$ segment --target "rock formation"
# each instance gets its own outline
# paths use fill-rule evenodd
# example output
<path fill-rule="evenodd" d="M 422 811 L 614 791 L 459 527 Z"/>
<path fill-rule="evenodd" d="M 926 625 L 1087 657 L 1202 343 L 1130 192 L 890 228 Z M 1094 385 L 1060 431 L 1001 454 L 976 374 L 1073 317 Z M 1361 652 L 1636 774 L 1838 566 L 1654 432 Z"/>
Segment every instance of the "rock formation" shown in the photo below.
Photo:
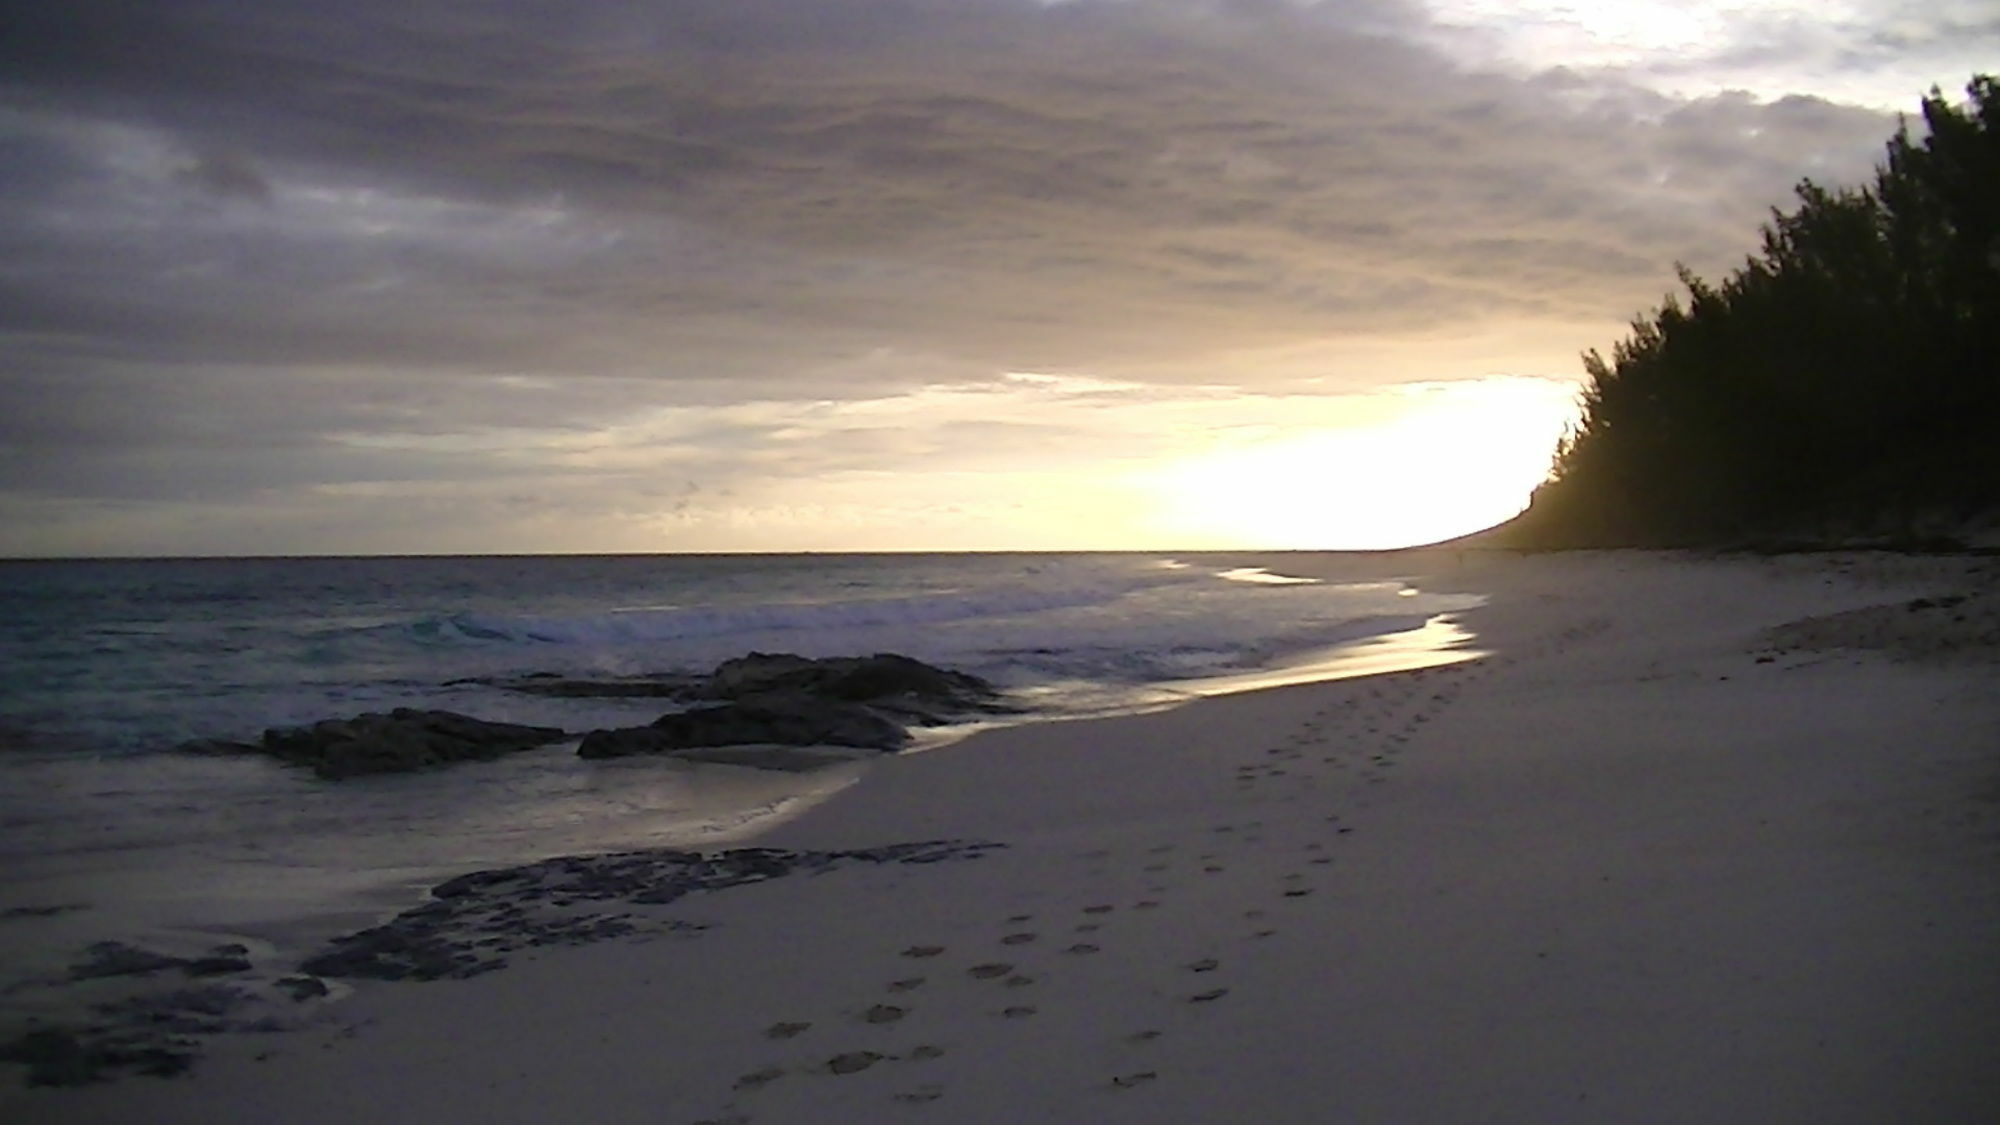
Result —
<path fill-rule="evenodd" d="M 208 753 L 231 752 L 263 753 L 311 769 L 318 777 L 334 780 L 370 774 L 422 770 L 466 760 L 484 760 L 562 740 L 568 735 L 561 729 L 486 721 L 447 711 L 399 708 L 387 714 L 370 712 L 345 719 L 330 719 L 304 726 L 267 729 L 258 744 L 203 740 L 181 744 L 184 751 Z"/>
<path fill-rule="evenodd" d="M 662 716 L 646 727 L 594 731 L 585 736 L 577 753 L 591 759 L 642 753 L 667 753 L 715 761 L 711 748 L 761 746 L 799 747 L 828 746 L 891 752 L 908 743 L 907 725 L 935 725 L 965 714 L 1003 710 L 998 693 L 988 683 L 969 674 L 941 669 L 895 654 L 813 660 L 790 654 L 753 653 L 723 663 L 686 694 L 692 700 L 718 703 Z M 807 768 L 825 762 L 790 754 L 767 760 L 746 760 L 739 754 L 727 760 L 773 768 Z"/>

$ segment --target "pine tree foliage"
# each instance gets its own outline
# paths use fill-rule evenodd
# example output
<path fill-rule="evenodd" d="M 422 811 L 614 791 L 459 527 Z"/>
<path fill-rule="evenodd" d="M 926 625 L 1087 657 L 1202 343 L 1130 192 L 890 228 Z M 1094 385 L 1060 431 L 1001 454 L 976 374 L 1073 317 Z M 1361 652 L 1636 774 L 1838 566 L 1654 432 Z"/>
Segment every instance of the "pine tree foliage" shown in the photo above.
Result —
<path fill-rule="evenodd" d="M 1900 127 L 1869 187 L 1832 190 L 1802 181 L 1792 211 L 1773 211 L 1758 254 L 1717 285 L 1679 269 L 1684 292 L 1634 324 L 1608 357 L 1588 352 L 1580 421 L 1557 449 L 1551 475 L 1516 528 L 1521 539 L 1548 544 L 1676 544 L 1749 538 L 1813 524 L 1878 522 L 1943 510 L 1962 514 L 2000 509 L 2000 82 L 1983 75 L 1972 80 L 1965 105 L 1951 104 L 1935 88 L 1922 104 L 1923 138 Z"/>

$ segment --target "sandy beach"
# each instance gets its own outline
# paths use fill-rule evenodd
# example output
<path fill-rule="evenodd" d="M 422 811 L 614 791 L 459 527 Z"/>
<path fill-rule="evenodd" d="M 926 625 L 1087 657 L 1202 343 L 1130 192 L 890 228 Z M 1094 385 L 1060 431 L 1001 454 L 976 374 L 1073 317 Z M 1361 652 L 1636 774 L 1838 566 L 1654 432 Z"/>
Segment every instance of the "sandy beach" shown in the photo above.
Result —
<path fill-rule="evenodd" d="M 933 840 L 998 846 L 831 860 L 658 904 L 616 902 L 625 936 L 514 954 L 507 968 L 465 980 L 357 983 L 353 995 L 314 1007 L 302 1030 L 221 1036 L 189 1076 L 7 1092 L 0 1111 L 18 1123 L 181 1122 L 1004 1123 L 1991 1122 L 2000 1103 L 2000 625 L 1992 560 L 1858 555 L 1720 558 L 1621 552 L 1539 556 L 1437 551 L 1421 586 L 1490 596 L 1461 620 L 1484 655 L 1445 666 L 1219 696 L 1153 714 L 995 729 L 942 749 L 881 760 L 854 786 L 748 844 L 815 857 Z M 527 913 L 610 909 L 557 895 L 526 906 Z"/>

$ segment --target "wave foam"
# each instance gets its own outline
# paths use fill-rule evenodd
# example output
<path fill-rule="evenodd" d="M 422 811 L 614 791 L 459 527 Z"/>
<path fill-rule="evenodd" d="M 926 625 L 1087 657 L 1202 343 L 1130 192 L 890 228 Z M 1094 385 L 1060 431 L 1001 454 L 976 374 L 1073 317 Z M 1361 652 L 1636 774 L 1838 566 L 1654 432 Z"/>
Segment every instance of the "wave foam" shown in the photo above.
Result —
<path fill-rule="evenodd" d="M 807 601 L 720 606 L 660 606 L 619 609 L 566 616 L 519 616 L 473 613 L 457 613 L 425 618 L 404 627 L 410 636 L 422 642 L 453 644 L 505 643 L 510 644 L 607 645 L 680 640 L 731 635 L 940 624 L 1107 605 L 1136 592 L 1185 579 L 1163 576 L 1153 581 L 1040 590 L 1019 588 L 978 591 L 953 591 L 841 601 Z"/>

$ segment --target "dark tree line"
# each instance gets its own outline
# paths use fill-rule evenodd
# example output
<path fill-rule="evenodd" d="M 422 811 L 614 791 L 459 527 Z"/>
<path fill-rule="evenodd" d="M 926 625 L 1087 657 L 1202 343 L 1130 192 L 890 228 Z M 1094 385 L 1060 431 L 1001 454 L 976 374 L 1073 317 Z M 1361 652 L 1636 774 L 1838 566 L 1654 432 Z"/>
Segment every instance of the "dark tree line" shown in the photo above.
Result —
<path fill-rule="evenodd" d="M 1970 83 L 1968 104 L 1952 105 L 1935 90 L 1923 101 L 1923 139 L 1899 128 L 1870 187 L 1834 190 L 1803 181 L 1792 212 L 1774 211 L 1760 252 L 1718 285 L 1679 269 L 1686 296 L 1669 298 L 1606 357 L 1589 352 L 1581 418 L 1556 451 L 1552 475 L 1512 530 L 1520 541 L 1547 545 L 1690 544 L 1808 536 L 1834 529 L 1908 529 L 1916 519 L 2000 510 L 2000 81 L 1982 75 Z"/>

